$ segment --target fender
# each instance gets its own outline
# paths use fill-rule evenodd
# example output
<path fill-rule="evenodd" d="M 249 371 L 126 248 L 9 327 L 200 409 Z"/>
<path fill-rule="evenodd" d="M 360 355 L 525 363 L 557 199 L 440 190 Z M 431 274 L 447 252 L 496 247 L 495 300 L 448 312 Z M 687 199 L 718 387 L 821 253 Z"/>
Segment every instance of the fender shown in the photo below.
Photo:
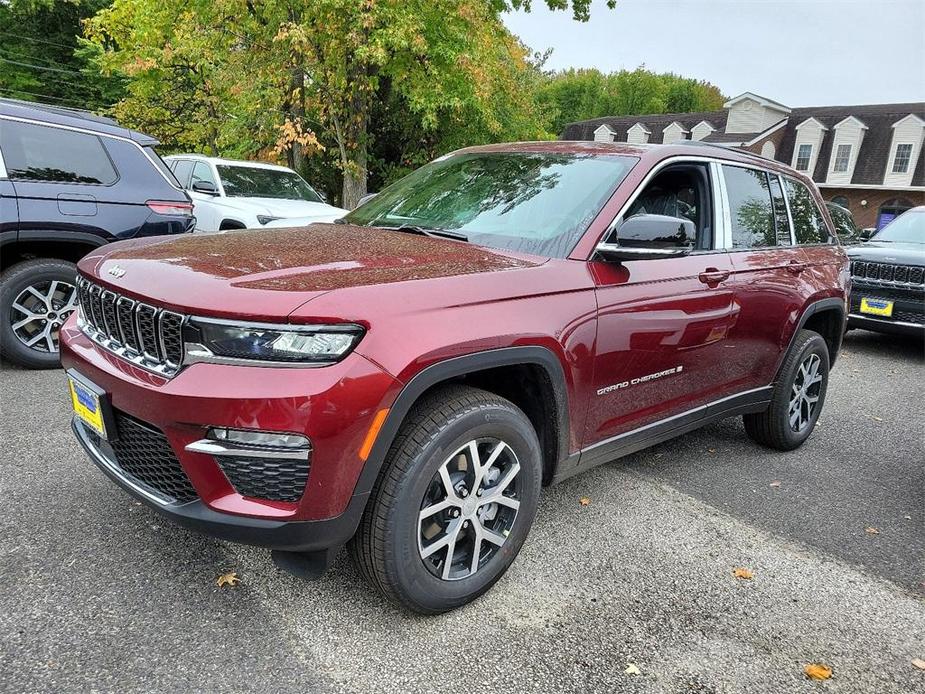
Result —
<path fill-rule="evenodd" d="M 456 377 L 496 367 L 529 364 L 540 366 L 549 376 L 553 385 L 558 423 L 558 451 L 556 466 L 568 457 L 569 418 L 568 405 L 568 394 L 563 368 L 557 357 L 548 348 L 536 346 L 520 346 L 485 351 L 443 360 L 427 367 L 414 376 L 403 388 L 391 406 L 357 482 L 353 497 L 369 494 L 401 425 L 414 404 L 426 390 L 440 383 Z"/>
<path fill-rule="evenodd" d="M 786 349 L 781 354 L 777 372 L 774 381 L 776 383 L 778 379 L 780 370 L 787 355 L 792 347 L 798 333 L 805 325 L 811 316 L 822 311 L 829 310 L 835 310 L 839 313 L 842 326 L 839 339 L 839 347 L 847 322 L 847 313 L 844 299 L 835 297 L 829 297 L 809 303 L 805 308 L 791 335 Z M 833 358 L 830 365 L 834 363 L 835 359 Z"/>
<path fill-rule="evenodd" d="M 79 243 L 97 248 L 117 240 L 115 237 L 89 232 L 74 231 L 30 230 L 20 230 L 18 237 L 19 243 L 34 241 L 75 244 Z"/>

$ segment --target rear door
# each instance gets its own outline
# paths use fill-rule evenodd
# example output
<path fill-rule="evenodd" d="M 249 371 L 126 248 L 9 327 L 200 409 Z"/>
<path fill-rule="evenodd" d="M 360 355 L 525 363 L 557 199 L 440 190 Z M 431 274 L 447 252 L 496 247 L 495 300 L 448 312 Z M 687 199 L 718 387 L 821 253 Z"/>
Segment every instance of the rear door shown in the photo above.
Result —
<path fill-rule="evenodd" d="M 110 236 L 100 220 L 100 206 L 110 202 L 121 202 L 115 190 L 119 175 L 98 135 L 90 133 L 20 121 L 4 121 L 0 136 L 6 170 L 17 196 L 19 213 L 19 239 L 40 238 L 51 232 L 67 231 L 95 236 Z"/>
<path fill-rule="evenodd" d="M 18 207 L 14 189 L 7 176 L 2 154 L 0 149 L 0 249 L 5 245 L 16 241 L 18 229 Z"/>
<path fill-rule="evenodd" d="M 589 264 L 595 281 L 598 306 L 598 327 L 593 383 L 584 446 L 589 446 L 668 417 L 695 409 L 732 391 L 737 377 L 724 367 L 728 356 L 727 337 L 738 319 L 738 309 L 729 280 L 733 269 L 719 230 L 722 206 L 714 187 L 715 167 L 702 162 L 677 162 L 663 168 L 647 179 L 614 224 L 617 243 L 622 220 L 638 213 L 684 216 L 694 221 L 697 229 L 696 248 L 686 257 L 649 260 L 628 260 L 617 263 L 594 260 Z"/>
<path fill-rule="evenodd" d="M 752 389 L 766 386 L 773 382 L 781 354 L 788 344 L 793 326 L 798 319 L 807 298 L 813 291 L 806 255 L 795 242 L 788 207 L 780 175 L 755 166 L 725 163 L 721 165 L 727 207 L 729 236 L 726 240 L 734 268 L 732 283 L 740 310 L 739 320 L 731 334 L 726 358 L 731 368 L 743 375 L 743 388 Z"/>

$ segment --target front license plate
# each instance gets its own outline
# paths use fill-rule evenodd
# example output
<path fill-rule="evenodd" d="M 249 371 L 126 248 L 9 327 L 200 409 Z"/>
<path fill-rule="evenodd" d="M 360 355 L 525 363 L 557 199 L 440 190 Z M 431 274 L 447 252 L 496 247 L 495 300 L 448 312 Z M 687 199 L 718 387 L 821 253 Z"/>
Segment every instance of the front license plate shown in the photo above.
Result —
<path fill-rule="evenodd" d="M 869 298 L 866 297 L 861 299 L 860 310 L 863 313 L 886 317 L 892 317 L 894 303 L 891 301 Z"/>
<path fill-rule="evenodd" d="M 73 410 L 76 416 L 104 439 L 108 439 L 106 427 L 106 419 L 104 415 L 103 391 L 89 383 L 79 379 L 70 373 L 67 375 Z"/>

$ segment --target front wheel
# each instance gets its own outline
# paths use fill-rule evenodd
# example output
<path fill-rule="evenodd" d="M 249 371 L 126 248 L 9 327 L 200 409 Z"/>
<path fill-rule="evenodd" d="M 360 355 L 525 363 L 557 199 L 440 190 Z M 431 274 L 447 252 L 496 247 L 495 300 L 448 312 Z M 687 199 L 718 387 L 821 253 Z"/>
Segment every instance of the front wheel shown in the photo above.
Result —
<path fill-rule="evenodd" d="M 486 592 L 510 567 L 526 538 L 536 513 L 542 474 L 541 451 L 536 432 L 523 412 L 508 400 L 471 387 L 455 386 L 437 391 L 415 406 L 393 444 L 349 550 L 364 577 L 392 601 L 419 613 L 436 614 L 462 606 Z"/>
<path fill-rule="evenodd" d="M 796 337 L 780 371 L 780 376 L 774 388 L 770 407 L 763 413 L 743 415 L 746 432 L 750 438 L 763 445 L 783 451 L 793 450 L 803 444 L 813 431 L 824 404 L 829 376 L 830 361 L 826 342 L 818 333 L 808 330 L 801 330 Z"/>
<path fill-rule="evenodd" d="M 35 259 L 18 263 L 7 269 L 0 280 L 0 351 L 5 358 L 21 366 L 34 369 L 53 368 L 59 366 L 58 337 L 60 327 L 77 307 L 76 268 L 73 263 L 55 259 Z"/>

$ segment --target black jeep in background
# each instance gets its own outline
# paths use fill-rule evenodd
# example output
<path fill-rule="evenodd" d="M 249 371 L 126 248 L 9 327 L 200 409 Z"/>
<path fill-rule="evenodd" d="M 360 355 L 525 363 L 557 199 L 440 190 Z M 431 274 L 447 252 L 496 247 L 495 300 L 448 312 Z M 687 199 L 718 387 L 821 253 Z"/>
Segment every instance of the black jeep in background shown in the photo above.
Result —
<path fill-rule="evenodd" d="M 76 307 L 75 262 L 97 247 L 116 240 L 193 231 L 192 202 L 155 151 L 156 139 L 118 126 L 114 121 L 71 109 L 0 99 L 0 302 L 0 352 L 4 358 L 27 368 L 46 368 L 58 366 L 58 328 Z"/>

